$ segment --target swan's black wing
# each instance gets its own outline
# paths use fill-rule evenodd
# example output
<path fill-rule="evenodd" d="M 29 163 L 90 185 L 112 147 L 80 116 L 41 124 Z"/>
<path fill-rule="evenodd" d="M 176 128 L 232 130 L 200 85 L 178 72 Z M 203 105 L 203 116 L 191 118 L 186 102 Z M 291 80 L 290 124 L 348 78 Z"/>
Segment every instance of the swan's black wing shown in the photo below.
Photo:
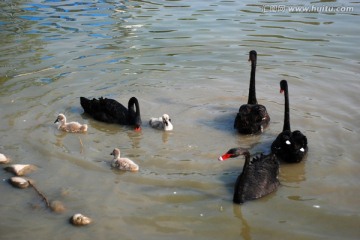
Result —
<path fill-rule="evenodd" d="M 300 131 L 296 131 L 292 132 L 287 130 L 279 134 L 278 136 L 272 144 L 271 147 L 272 152 L 282 161 L 293 163 L 299 162 L 303 159 L 306 154 L 308 150 L 307 143 L 307 138 Z"/>
<path fill-rule="evenodd" d="M 101 113 L 99 121 L 100 120 L 106 122 L 116 123 L 125 125 L 128 124 L 127 118 L 128 112 L 127 108 L 117 101 L 113 99 L 104 98 L 100 98 L 100 103 Z"/>
<path fill-rule="evenodd" d="M 246 134 L 251 134 L 260 133 L 268 126 L 270 119 L 270 118 L 265 107 L 265 106 L 257 104 L 245 104 L 240 107 L 236 117 L 235 119 L 234 126 L 238 131 L 239 133 Z"/>
<path fill-rule="evenodd" d="M 86 113 L 87 113 L 93 117 L 94 119 L 105 122 L 112 123 L 127 124 L 127 109 L 121 104 L 115 100 L 111 99 L 103 98 L 95 99 L 95 98 L 91 100 L 83 97 L 81 97 L 80 100 L 81 105 Z"/>
<path fill-rule="evenodd" d="M 242 203 L 246 201 L 255 199 L 260 198 L 276 190 L 280 183 L 278 179 L 279 169 L 279 163 L 274 153 L 269 155 L 261 155 L 245 162 L 242 173 L 238 178 L 236 182 L 233 199 L 234 203 Z"/>

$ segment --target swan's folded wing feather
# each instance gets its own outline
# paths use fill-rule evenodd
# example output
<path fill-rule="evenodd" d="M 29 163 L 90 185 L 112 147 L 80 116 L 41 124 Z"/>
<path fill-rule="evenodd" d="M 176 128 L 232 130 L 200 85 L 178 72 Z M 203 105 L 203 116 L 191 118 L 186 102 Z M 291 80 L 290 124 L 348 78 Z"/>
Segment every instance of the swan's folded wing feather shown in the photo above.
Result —
<path fill-rule="evenodd" d="M 242 203 L 246 201 L 255 199 L 260 198 L 274 191 L 280 184 L 277 177 L 279 172 L 279 163 L 274 155 L 266 155 L 268 156 L 261 155 L 244 164 L 243 171 L 237 180 L 234 195 L 234 202 L 238 203 Z"/>

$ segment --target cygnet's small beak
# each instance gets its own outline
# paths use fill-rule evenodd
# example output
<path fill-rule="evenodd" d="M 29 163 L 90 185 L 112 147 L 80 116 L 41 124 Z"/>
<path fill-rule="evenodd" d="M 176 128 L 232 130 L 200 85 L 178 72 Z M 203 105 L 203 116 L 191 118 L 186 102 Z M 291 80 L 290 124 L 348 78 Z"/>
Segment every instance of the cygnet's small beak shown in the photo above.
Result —
<path fill-rule="evenodd" d="M 110 155 L 114 155 L 113 151 L 112 153 L 111 151 Z"/>
<path fill-rule="evenodd" d="M 56 123 L 60 120 L 58 118 L 57 118 L 54 123 Z"/>

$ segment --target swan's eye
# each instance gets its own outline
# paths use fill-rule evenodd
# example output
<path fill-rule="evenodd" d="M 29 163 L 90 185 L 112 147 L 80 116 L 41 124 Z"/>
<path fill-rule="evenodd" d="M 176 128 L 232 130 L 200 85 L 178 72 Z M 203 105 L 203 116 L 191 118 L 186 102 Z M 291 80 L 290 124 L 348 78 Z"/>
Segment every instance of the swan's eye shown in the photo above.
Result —
<path fill-rule="evenodd" d="M 288 140 L 287 139 L 285 143 L 288 145 L 290 145 L 292 143 Z"/>
<path fill-rule="evenodd" d="M 304 148 L 300 148 L 300 151 L 303 152 L 305 151 Z"/>

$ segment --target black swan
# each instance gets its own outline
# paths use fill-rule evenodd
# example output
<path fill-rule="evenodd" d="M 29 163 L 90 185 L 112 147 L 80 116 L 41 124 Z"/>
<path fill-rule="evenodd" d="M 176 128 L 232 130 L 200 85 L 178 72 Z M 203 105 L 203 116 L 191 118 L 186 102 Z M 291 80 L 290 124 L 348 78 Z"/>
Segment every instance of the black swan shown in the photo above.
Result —
<path fill-rule="evenodd" d="M 296 163 L 301 161 L 308 152 L 307 139 L 305 135 L 304 135 L 298 130 L 291 132 L 290 123 L 289 100 L 288 85 L 286 80 L 282 80 L 280 83 L 280 92 L 283 93 L 283 91 L 285 96 L 285 100 L 284 121 L 283 130 L 277 137 L 272 144 L 271 147 L 272 152 L 279 158 L 279 160 L 292 163 Z"/>
<path fill-rule="evenodd" d="M 95 119 L 103 122 L 112 123 L 117 123 L 121 125 L 134 125 L 136 131 L 140 131 L 142 122 L 140 115 L 140 110 L 138 100 L 134 97 L 130 98 L 128 102 L 128 109 L 114 99 L 110 99 L 101 97 L 98 99 L 93 98 L 92 100 L 88 99 L 84 97 L 80 97 L 80 103 L 86 113 L 90 115 Z M 136 109 L 137 110 L 133 109 L 135 104 Z"/>
<path fill-rule="evenodd" d="M 280 184 L 278 179 L 279 169 L 279 162 L 274 154 L 264 155 L 262 154 L 253 158 L 254 159 L 250 160 L 250 154 L 248 150 L 240 148 L 233 148 L 223 155 L 217 160 L 224 161 L 230 158 L 234 158 L 240 155 L 245 155 L 245 161 L 242 172 L 238 177 L 235 184 L 234 194 L 233 198 L 233 202 L 239 204 L 244 203 L 245 201 L 257 199 L 269 194 L 277 189 Z"/>
<path fill-rule="evenodd" d="M 238 130 L 239 133 L 246 134 L 250 134 L 261 133 L 268 126 L 270 119 L 265 106 L 261 105 L 257 103 L 255 86 L 255 77 L 257 57 L 257 52 L 253 50 L 249 52 L 249 61 L 251 61 L 251 70 L 249 92 L 248 99 L 248 103 L 240 106 L 239 111 L 236 116 L 234 124 L 234 128 Z"/>

